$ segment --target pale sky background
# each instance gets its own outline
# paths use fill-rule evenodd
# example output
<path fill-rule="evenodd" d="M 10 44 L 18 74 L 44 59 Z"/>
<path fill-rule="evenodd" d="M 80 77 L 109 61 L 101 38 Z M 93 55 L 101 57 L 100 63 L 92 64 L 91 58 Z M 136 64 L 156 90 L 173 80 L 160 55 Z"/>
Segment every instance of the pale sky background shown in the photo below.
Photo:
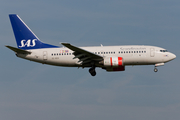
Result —
<path fill-rule="evenodd" d="M 1 58 L 0 67 L 0 120 L 176 120 L 180 119 L 180 65 L 179 61 L 180 51 L 180 0 L 48 0 L 0 0 L 0 54 Z M 177 58 L 161 67 L 157 73 L 153 72 L 154 66 L 127 66 L 125 72 L 110 72 L 97 68 L 97 76 L 93 77 L 89 74 L 88 69 L 69 68 L 44 65 L 17 58 L 13 52 L 3 46 L 7 45 L 16 46 L 14 35 L 10 23 L 8 14 L 18 14 L 39 38 L 44 42 L 57 45 L 61 42 L 68 42 L 77 46 L 100 46 L 100 44 L 107 45 L 152 45 L 162 47 L 175 54 Z"/>

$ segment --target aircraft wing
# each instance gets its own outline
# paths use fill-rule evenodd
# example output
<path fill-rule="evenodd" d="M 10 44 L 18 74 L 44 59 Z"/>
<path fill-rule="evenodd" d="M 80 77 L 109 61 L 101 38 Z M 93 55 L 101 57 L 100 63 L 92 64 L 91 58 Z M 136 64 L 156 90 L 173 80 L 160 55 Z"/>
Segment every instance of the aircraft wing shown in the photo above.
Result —
<path fill-rule="evenodd" d="M 75 57 L 73 59 L 77 58 L 80 60 L 78 62 L 83 65 L 84 64 L 88 64 L 92 62 L 97 62 L 103 60 L 103 57 L 99 55 L 95 54 L 91 52 L 80 48 L 72 45 L 68 43 L 60 43 L 65 46 L 75 52 L 73 53 Z"/>
<path fill-rule="evenodd" d="M 8 48 L 17 53 L 26 54 L 31 54 L 31 52 L 17 48 L 9 46 L 5 46 Z"/>

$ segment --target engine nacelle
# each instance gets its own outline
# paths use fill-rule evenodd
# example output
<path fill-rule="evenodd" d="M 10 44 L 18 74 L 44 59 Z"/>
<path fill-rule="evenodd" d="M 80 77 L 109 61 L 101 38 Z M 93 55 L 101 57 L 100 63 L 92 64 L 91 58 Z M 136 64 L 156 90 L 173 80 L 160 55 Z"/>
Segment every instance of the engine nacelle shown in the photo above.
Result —
<path fill-rule="evenodd" d="M 109 72 L 112 71 L 124 71 L 125 70 L 125 66 L 123 66 L 123 58 L 121 57 L 109 57 L 105 58 L 101 63 L 105 66 L 104 67 L 103 69 L 107 69 L 105 70 Z"/>
<path fill-rule="evenodd" d="M 118 71 L 125 71 L 125 66 L 119 66 L 117 67 L 108 67 L 104 69 L 107 69 L 105 70 L 109 72 Z"/>
<path fill-rule="evenodd" d="M 106 67 L 114 67 L 123 66 L 123 58 L 121 57 L 107 57 L 109 58 L 105 58 L 103 62 L 103 65 Z"/>

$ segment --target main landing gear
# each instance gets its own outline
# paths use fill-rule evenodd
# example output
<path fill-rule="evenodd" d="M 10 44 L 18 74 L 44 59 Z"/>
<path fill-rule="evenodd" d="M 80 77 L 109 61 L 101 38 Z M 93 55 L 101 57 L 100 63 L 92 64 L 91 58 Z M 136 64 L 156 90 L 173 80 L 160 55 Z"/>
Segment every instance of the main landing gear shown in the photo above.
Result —
<path fill-rule="evenodd" d="M 96 74 L 95 67 L 94 66 L 89 69 L 89 73 L 93 76 L 97 75 Z"/>
<path fill-rule="evenodd" d="M 155 66 L 154 71 L 155 72 L 159 71 L 158 70 Z"/>

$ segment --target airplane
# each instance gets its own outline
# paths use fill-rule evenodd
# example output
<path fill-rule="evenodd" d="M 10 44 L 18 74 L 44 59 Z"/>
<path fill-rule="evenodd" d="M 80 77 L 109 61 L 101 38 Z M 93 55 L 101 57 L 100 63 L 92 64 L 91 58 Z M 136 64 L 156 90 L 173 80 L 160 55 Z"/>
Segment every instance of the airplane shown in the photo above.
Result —
<path fill-rule="evenodd" d="M 57 66 L 71 67 L 75 67 L 90 68 L 89 73 L 93 76 L 97 75 L 95 69 L 97 67 L 104 69 L 109 72 L 121 71 L 125 71 L 125 66 L 132 65 L 132 66 L 137 65 L 154 65 L 154 72 L 158 71 L 157 67 L 162 66 L 166 63 L 176 58 L 176 55 L 170 52 L 163 48 L 154 46 L 138 45 L 134 45 L 112 46 L 106 46 L 100 45 L 102 46 L 79 47 L 73 45 L 69 43 L 60 43 L 64 46 L 62 47 L 48 44 L 41 41 L 23 21 L 18 15 L 14 14 L 10 14 L 9 16 L 12 27 L 18 48 L 10 46 L 5 46 L 15 52 L 16 56 L 21 58 L 40 63 L 45 64 Z"/>

